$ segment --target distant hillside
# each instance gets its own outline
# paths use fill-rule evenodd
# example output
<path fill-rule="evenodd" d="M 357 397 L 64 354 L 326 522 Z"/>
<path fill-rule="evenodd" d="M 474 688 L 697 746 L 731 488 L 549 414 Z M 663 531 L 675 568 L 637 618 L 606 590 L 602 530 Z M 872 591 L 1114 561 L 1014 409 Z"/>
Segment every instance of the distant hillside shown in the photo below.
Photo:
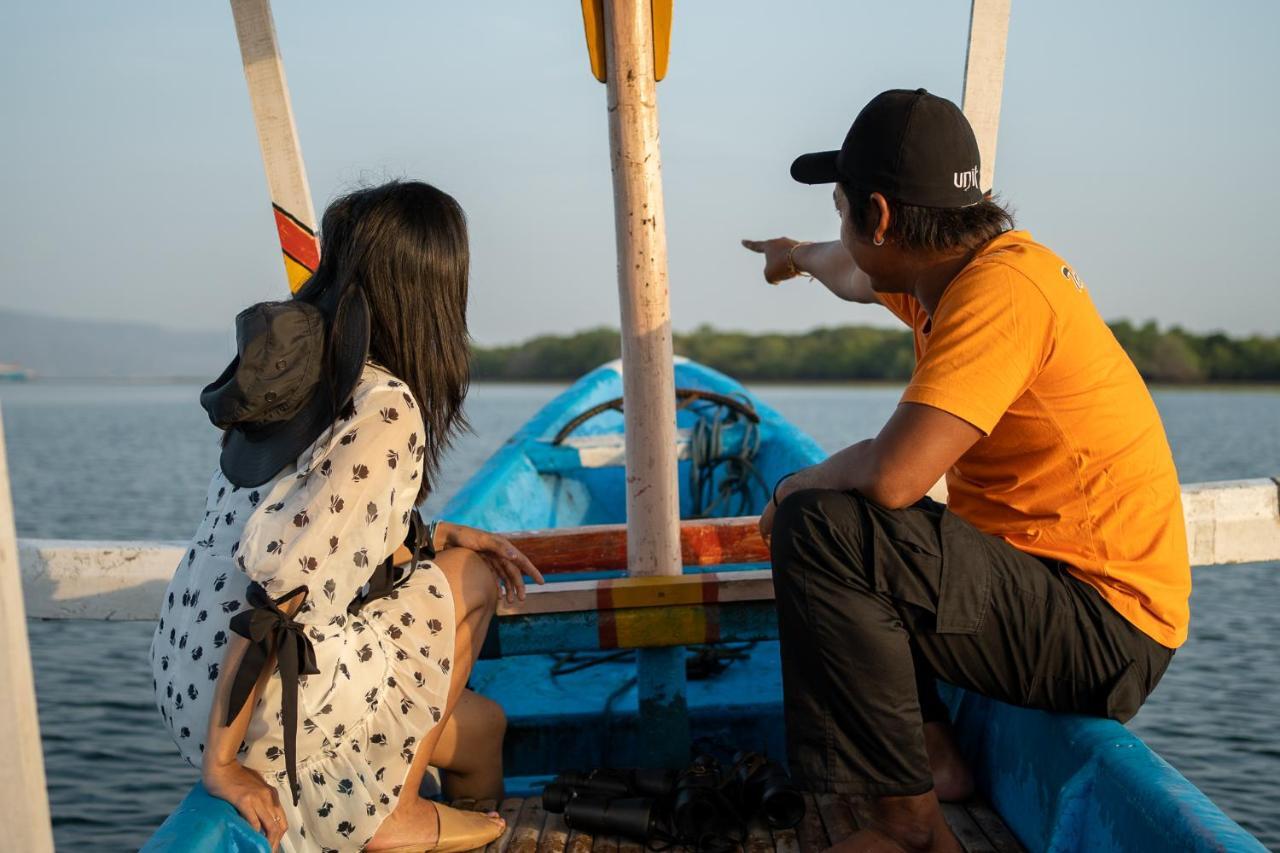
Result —
<path fill-rule="evenodd" d="M 234 332 L 182 332 L 151 325 L 64 319 L 0 310 L 0 362 L 14 362 L 33 370 L 41 377 L 72 378 L 137 378 L 146 379 L 179 378 L 212 380 L 235 353 Z"/>

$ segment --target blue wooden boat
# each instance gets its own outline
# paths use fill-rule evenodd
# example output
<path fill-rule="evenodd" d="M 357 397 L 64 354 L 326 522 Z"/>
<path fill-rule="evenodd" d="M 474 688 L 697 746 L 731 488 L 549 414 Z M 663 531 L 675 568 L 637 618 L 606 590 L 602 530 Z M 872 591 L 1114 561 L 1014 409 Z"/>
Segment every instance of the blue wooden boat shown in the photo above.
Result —
<path fill-rule="evenodd" d="M 1263 847 L 1177 771 L 1117 722 L 1017 708 L 943 685 L 963 750 L 974 768 L 980 792 L 1027 849 L 1063 851 L 1263 851 Z M 627 642 L 602 643 L 601 611 L 580 608 L 562 612 L 505 615 L 496 620 L 488 659 L 479 661 L 470 685 L 501 703 L 510 718 L 505 757 L 510 793 L 530 792 L 556 771 L 570 767 L 644 765 L 633 663 L 618 651 Z M 613 402 L 622 396 L 620 363 L 613 362 L 588 373 L 539 411 L 481 467 L 441 513 L 451 521 L 497 530 L 556 529 L 624 521 L 622 417 Z M 768 499 L 767 486 L 783 474 L 824 458 L 818 445 L 730 377 L 688 360 L 677 359 L 680 500 L 683 517 L 756 515 Z M 741 606 L 717 604 L 717 645 L 696 655 L 687 693 L 689 728 L 696 741 L 783 753 L 780 673 L 771 603 L 744 601 Z M 264 847 L 226 803 L 212 799 L 198 786 L 143 850 L 246 851 Z M 758 575 L 763 564 L 715 565 L 721 583 Z M 620 575 L 615 571 L 550 576 L 551 585 Z M 707 572 L 707 566 L 688 566 L 685 573 Z"/>

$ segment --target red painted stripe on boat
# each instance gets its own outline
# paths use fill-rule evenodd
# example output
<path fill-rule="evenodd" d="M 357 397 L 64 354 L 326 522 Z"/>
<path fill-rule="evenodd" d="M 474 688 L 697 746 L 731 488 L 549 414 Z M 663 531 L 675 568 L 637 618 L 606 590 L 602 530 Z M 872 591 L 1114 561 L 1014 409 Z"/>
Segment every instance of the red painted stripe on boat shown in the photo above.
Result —
<path fill-rule="evenodd" d="M 618 648 L 618 642 L 616 616 L 616 611 L 611 610 L 602 610 L 597 613 L 599 647 L 603 650 L 609 650 Z"/>

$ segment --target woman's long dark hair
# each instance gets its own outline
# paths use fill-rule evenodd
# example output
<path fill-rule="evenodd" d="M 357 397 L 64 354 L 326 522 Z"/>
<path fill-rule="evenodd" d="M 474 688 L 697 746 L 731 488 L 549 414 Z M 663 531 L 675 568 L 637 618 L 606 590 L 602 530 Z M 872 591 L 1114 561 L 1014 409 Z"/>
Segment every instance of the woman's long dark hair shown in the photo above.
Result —
<path fill-rule="evenodd" d="M 424 455 L 417 503 L 423 501 L 433 486 L 441 456 L 458 432 L 468 428 L 461 407 L 469 385 L 470 339 L 466 323 L 469 259 L 465 214 L 454 198 L 429 184 L 413 181 L 397 181 L 352 192 L 330 203 L 321 222 L 322 257 L 318 268 L 299 295 L 324 293 L 334 286 L 341 295 L 335 317 L 340 319 L 356 286 L 364 291 L 370 311 L 370 357 L 407 385 L 419 405 L 425 426 Z"/>

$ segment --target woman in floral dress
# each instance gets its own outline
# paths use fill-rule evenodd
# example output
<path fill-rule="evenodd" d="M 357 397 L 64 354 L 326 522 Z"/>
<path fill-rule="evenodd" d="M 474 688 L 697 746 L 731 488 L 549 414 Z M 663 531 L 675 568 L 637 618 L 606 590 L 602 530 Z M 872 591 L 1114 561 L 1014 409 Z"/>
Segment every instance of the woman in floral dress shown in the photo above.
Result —
<path fill-rule="evenodd" d="M 543 579 L 507 539 L 445 522 L 423 524 L 414 507 L 428 495 L 442 453 L 460 426 L 468 373 L 468 339 L 465 321 L 468 261 L 465 219 L 453 198 L 424 183 L 398 182 L 353 193 L 331 205 L 323 220 L 324 257 L 313 279 L 289 302 L 253 306 L 237 318 L 239 357 L 201 396 L 213 422 L 225 429 L 221 462 L 211 481 L 203 519 L 166 592 L 151 650 L 157 704 L 184 758 L 199 768 L 209 792 L 230 802 L 250 824 L 283 850 L 458 850 L 482 846 L 503 831 L 499 816 L 459 812 L 418 795 L 428 766 L 440 767 L 450 796 L 501 797 L 503 714 L 496 704 L 464 689 L 499 595 L 524 597 L 524 576 Z"/>

